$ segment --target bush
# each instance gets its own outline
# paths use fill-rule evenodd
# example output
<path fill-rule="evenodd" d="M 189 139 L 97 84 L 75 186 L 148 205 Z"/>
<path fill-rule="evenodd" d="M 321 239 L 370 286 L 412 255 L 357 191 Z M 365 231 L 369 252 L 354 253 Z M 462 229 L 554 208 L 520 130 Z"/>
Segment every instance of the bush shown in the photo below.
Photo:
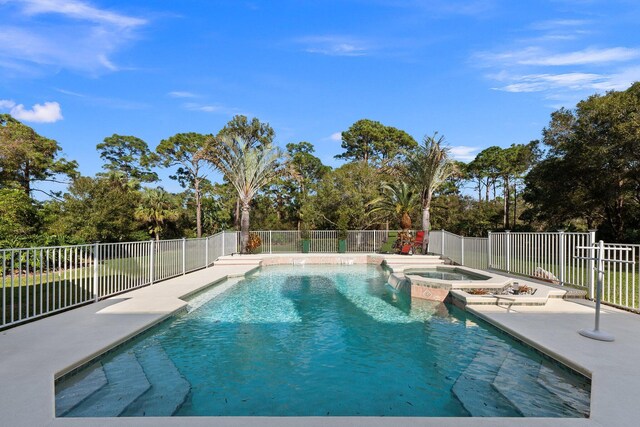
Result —
<path fill-rule="evenodd" d="M 259 251 L 258 249 L 261 247 L 262 243 L 260 236 L 256 233 L 250 233 L 249 236 L 246 249 L 248 253 L 252 254 L 254 253 L 258 253 Z"/>

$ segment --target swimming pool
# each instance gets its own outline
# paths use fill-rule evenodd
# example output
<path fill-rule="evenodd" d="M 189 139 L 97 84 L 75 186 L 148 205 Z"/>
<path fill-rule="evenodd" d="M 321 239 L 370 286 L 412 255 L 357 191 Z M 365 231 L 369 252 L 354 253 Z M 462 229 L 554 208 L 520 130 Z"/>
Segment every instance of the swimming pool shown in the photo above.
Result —
<path fill-rule="evenodd" d="M 389 287 L 380 268 L 372 266 L 269 266 L 212 299 L 212 292 L 204 292 L 190 301 L 192 309 L 165 322 L 56 383 L 56 416 L 198 416 L 206 415 L 321 416 L 356 415 L 385 416 L 515 416 L 586 417 L 589 411 L 589 380 L 548 359 L 461 310 L 448 305 L 409 298 Z"/>

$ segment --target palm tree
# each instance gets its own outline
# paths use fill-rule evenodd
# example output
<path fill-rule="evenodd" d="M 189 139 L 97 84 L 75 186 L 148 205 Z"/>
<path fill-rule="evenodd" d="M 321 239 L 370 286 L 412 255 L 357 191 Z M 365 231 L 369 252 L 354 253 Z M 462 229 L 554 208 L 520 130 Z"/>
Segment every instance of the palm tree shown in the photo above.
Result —
<path fill-rule="evenodd" d="M 403 230 L 411 229 L 411 214 L 415 209 L 418 203 L 417 193 L 413 191 L 408 183 L 404 182 L 390 184 L 384 183 L 381 186 L 382 195 L 368 203 L 369 206 L 373 206 L 371 213 L 380 211 L 391 216 L 395 216 L 398 219 Z"/>
<path fill-rule="evenodd" d="M 422 228 L 425 232 L 425 236 L 422 247 L 422 253 L 426 255 L 429 241 L 428 232 L 431 226 L 430 217 L 430 208 L 433 195 L 453 173 L 453 164 L 448 155 L 448 149 L 442 146 L 445 137 L 437 137 L 437 132 L 432 136 L 426 136 L 423 140 L 424 146 L 420 146 L 411 153 L 408 157 L 406 171 L 408 180 L 419 192 L 421 200 L 422 214 Z"/>
<path fill-rule="evenodd" d="M 210 147 L 207 156 L 208 160 L 212 162 L 216 168 L 220 170 L 237 191 L 241 207 L 241 253 L 245 253 L 249 237 L 250 213 L 250 203 L 257 192 L 280 174 L 279 161 L 282 155 L 278 148 L 269 144 L 258 146 L 252 146 L 251 142 L 239 137 L 232 137 L 225 135 L 216 139 L 217 144 Z"/>
<path fill-rule="evenodd" d="M 150 234 L 153 234 L 156 240 L 159 240 L 161 233 L 166 221 L 174 221 L 179 218 L 180 213 L 170 193 L 160 187 L 156 189 L 145 188 L 142 197 L 141 203 L 134 212 L 134 218 L 148 224 Z"/>

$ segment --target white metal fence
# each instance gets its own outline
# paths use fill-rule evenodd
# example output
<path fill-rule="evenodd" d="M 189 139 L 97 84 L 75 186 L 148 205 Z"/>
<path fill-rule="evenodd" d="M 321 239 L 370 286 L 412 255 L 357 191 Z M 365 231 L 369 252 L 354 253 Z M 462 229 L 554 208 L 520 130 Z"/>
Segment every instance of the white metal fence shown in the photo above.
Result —
<path fill-rule="evenodd" d="M 2 266 L 2 278 L 0 327 L 13 324 L 48 313 L 52 313 L 94 300 L 94 245 L 80 245 L 76 246 L 14 249 L 0 250 L 0 259 Z"/>
<path fill-rule="evenodd" d="M 602 294 L 601 296 L 603 301 L 609 304 L 636 311 L 640 311 L 640 284 L 639 265 L 640 245 L 634 244 L 607 244 L 603 243 L 603 252 L 604 258 L 601 262 L 600 266 L 594 265 L 595 269 L 593 271 L 597 275 L 599 269 L 603 271 Z M 582 251 L 577 251 L 580 257 L 589 258 L 589 263 L 592 263 L 597 251 L 597 245 Z M 590 289 L 590 295 L 593 295 L 593 289 Z"/>
<path fill-rule="evenodd" d="M 239 252 L 239 232 L 221 232 L 206 238 L 67 246 L 12 249 L 0 250 L 1 275 L 0 306 L 0 328 L 6 327 L 184 274 L 210 265 L 221 256 Z M 584 250 L 595 246 L 595 233 L 510 233 L 490 233 L 488 238 L 463 237 L 442 230 L 430 232 L 429 252 L 445 255 L 458 264 L 480 269 L 490 268 L 527 276 L 532 276 L 538 267 L 557 277 L 558 282 L 586 288 L 593 298 L 595 278 L 594 264 Z M 625 308 L 640 311 L 639 266 L 640 245 L 606 244 L 607 260 L 604 265 L 603 301 Z M 303 232 L 295 231 L 255 231 L 263 241 L 258 252 L 266 253 L 303 252 Z M 346 237 L 346 252 L 377 253 L 389 237 L 389 232 L 384 230 L 350 230 Z M 334 253 L 339 251 L 339 232 L 334 230 L 314 230 L 304 235 L 309 241 L 309 253 Z"/>
<path fill-rule="evenodd" d="M 595 232 L 583 233 L 551 232 L 536 233 L 522 232 L 489 232 L 488 238 L 476 238 L 464 237 L 445 231 L 431 231 L 429 251 L 444 255 L 459 264 L 482 269 L 490 268 L 532 277 L 537 269 L 541 269 L 555 277 L 559 283 L 588 287 L 593 283 L 593 264 L 583 259 L 576 258 L 577 248 L 584 246 L 593 246 L 595 242 Z"/>
<path fill-rule="evenodd" d="M 126 291 L 190 272 L 207 266 L 220 256 L 238 252 L 236 232 L 223 232 L 207 238 L 117 243 L 99 243 L 87 245 L 9 249 L 0 250 L 1 289 L 0 294 L 0 328 L 14 325 L 36 318 L 121 293 Z"/>
<path fill-rule="evenodd" d="M 490 232 L 488 238 L 472 238 L 459 236 L 443 230 L 430 231 L 429 252 L 445 255 L 456 263 L 474 268 L 486 269 L 490 268 L 525 276 L 534 276 L 537 270 L 549 280 L 556 281 L 560 284 L 585 288 L 592 299 L 595 294 L 596 267 L 593 260 L 595 251 L 595 232 L 577 233 L 560 231 L 556 232 L 531 233 L 525 232 Z M 603 301 L 609 304 L 640 312 L 640 282 L 639 265 L 640 245 L 618 244 L 604 244 L 608 259 L 604 264 L 605 273 L 602 294 Z"/>
<path fill-rule="evenodd" d="M 261 246 L 257 249 L 256 253 L 283 253 L 302 252 L 303 248 L 303 240 L 309 240 L 309 253 L 334 253 L 339 251 L 339 232 L 336 230 L 313 230 L 304 232 L 303 231 L 251 231 L 260 237 L 261 241 Z M 377 252 L 388 237 L 388 230 L 349 230 L 346 236 L 346 252 L 366 252 L 370 253 Z"/>
<path fill-rule="evenodd" d="M 86 245 L 8 249 L 0 250 L 1 275 L 0 306 L 0 328 L 16 325 L 29 320 L 115 295 L 130 290 L 191 272 L 209 265 L 221 256 L 239 252 L 239 232 L 220 232 L 207 238 L 117 243 L 99 243 Z M 262 241 L 260 253 L 302 252 L 302 234 L 297 231 L 256 231 Z M 388 237 L 388 231 L 368 230 L 364 231 L 348 231 L 346 241 L 346 252 L 376 252 Z M 321 253 L 336 253 L 339 248 L 337 231 L 314 231 L 309 234 L 310 252 Z"/>
<path fill-rule="evenodd" d="M 488 242 L 488 238 L 466 237 L 461 236 L 442 230 L 434 230 L 429 233 L 429 252 L 443 255 L 455 262 L 472 268 L 485 269 L 489 268 L 487 246 Z"/>
<path fill-rule="evenodd" d="M 533 275 L 536 269 L 542 269 L 554 275 L 561 284 L 589 287 L 593 284 L 593 263 L 585 260 L 576 258 L 577 248 L 584 246 L 593 246 L 595 242 L 595 232 L 580 233 L 554 232 L 536 233 L 507 231 L 496 233 L 489 233 L 489 267 L 495 269 L 523 275 Z"/>

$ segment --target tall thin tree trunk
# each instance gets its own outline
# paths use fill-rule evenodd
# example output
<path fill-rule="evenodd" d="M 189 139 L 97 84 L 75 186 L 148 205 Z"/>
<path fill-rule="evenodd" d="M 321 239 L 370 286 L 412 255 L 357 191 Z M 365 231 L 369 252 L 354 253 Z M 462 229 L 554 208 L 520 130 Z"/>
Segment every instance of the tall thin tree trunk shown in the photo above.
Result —
<path fill-rule="evenodd" d="M 486 202 L 488 203 L 490 199 L 490 194 L 491 184 L 489 179 L 487 179 L 486 184 L 486 190 L 485 188 L 486 195 L 485 193 L 486 198 Z"/>
<path fill-rule="evenodd" d="M 514 207 L 513 224 L 513 228 L 516 228 L 517 224 L 517 187 L 515 181 L 514 183 L 513 189 L 514 197 Z"/>
<path fill-rule="evenodd" d="M 248 242 L 249 238 L 250 214 L 249 209 L 249 203 L 242 203 L 241 222 L 241 246 L 240 250 L 241 254 L 245 254 L 246 252 Z"/>
<path fill-rule="evenodd" d="M 428 194 L 427 198 L 423 202 L 422 225 L 422 231 L 425 232 L 422 245 L 422 253 L 423 255 L 427 254 L 429 243 L 429 231 L 431 227 L 430 216 L 430 209 L 432 194 Z"/>
<path fill-rule="evenodd" d="M 234 216 L 234 226 L 236 229 L 240 228 L 240 219 L 241 213 L 240 202 L 240 198 L 237 198 L 236 201 Z"/>
<path fill-rule="evenodd" d="M 196 207 L 196 218 L 197 236 L 199 239 L 202 235 L 202 223 L 201 219 L 202 213 L 202 206 L 200 190 L 200 180 L 196 179 L 194 182 L 195 195 Z"/>
<path fill-rule="evenodd" d="M 503 199 L 503 227 L 505 230 L 509 229 L 509 221 L 508 204 L 505 196 Z"/>
<path fill-rule="evenodd" d="M 503 226 L 506 231 L 510 226 L 509 221 L 510 223 L 509 207 L 510 209 L 509 199 L 510 195 L 509 186 L 509 182 L 508 178 L 504 179 L 503 203 L 504 210 L 503 219 Z"/>

